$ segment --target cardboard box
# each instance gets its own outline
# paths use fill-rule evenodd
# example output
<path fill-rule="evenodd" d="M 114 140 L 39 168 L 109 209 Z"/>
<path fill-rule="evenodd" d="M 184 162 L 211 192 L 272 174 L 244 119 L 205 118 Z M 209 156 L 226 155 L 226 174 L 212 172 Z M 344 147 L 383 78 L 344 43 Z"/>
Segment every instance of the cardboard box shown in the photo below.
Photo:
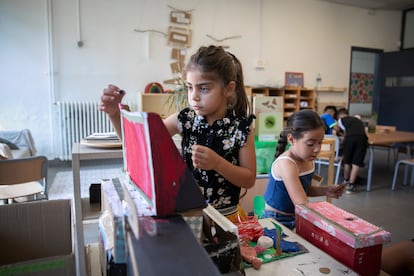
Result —
<path fill-rule="evenodd" d="M 295 210 L 296 214 L 296 232 L 307 240 L 361 275 L 379 275 L 380 271 L 382 245 L 391 241 L 391 236 L 389 232 L 335 206 L 328 202 L 314 202 L 307 205 L 298 205 Z"/>
<path fill-rule="evenodd" d="M 226 274 L 245 275 L 243 261 L 240 250 L 240 245 L 237 226 L 210 205 L 203 209 L 203 228 L 202 243 L 209 256 L 216 265 L 222 274 Z"/>
<path fill-rule="evenodd" d="M 64 200 L 56 200 L 38 201 L 5 205 L 0 206 L 0 242 L 2 250 L 0 250 L 0 275 L 59 275 L 65 275 L 70 276 L 75 275 L 75 264 L 73 251 L 72 234 L 71 204 L 69 199 Z"/>

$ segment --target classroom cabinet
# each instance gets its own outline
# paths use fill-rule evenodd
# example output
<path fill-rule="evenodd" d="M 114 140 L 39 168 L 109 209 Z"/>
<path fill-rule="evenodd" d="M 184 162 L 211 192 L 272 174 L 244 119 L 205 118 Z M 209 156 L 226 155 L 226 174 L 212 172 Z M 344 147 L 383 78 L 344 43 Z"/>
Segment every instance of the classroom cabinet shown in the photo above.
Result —
<path fill-rule="evenodd" d="M 246 92 L 249 98 L 249 102 L 253 104 L 253 98 L 259 96 L 279 96 L 283 98 L 283 111 L 285 120 L 291 115 L 295 112 L 304 109 L 308 109 L 315 110 L 315 103 L 316 97 L 315 90 L 306 88 L 296 87 L 285 87 L 281 88 L 263 87 L 246 87 Z"/>
<path fill-rule="evenodd" d="M 161 118 L 165 118 L 175 112 L 175 110 L 171 103 L 170 99 L 171 95 L 170 93 L 139 93 L 138 98 L 138 110 L 144 112 L 154 112 L 159 114 Z"/>

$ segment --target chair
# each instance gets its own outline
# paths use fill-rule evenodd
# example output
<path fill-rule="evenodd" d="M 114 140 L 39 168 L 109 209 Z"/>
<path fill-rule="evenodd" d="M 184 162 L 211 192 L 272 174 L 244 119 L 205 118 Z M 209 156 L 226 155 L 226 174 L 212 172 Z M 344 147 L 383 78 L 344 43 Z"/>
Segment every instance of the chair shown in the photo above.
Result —
<path fill-rule="evenodd" d="M 399 154 L 401 153 L 406 155 L 407 157 L 408 158 L 412 158 L 414 155 L 414 143 L 409 143 L 407 148 L 407 144 L 397 143 L 395 144 L 396 150 L 394 156 L 394 160 L 399 160 Z M 411 157 L 408 157 L 409 156 Z"/>
<path fill-rule="evenodd" d="M 12 159 L 0 160 L 0 200 L 7 200 L 9 204 L 15 201 L 21 201 L 21 197 L 33 196 L 36 201 L 39 195 L 44 195 L 47 199 L 47 179 L 48 161 L 46 157 L 42 156 L 33 156 L 28 158 Z"/>
<path fill-rule="evenodd" d="M 381 149 L 388 150 L 387 161 L 388 166 L 389 164 L 390 156 L 390 152 L 393 151 L 398 148 L 398 145 L 394 143 L 384 143 L 382 144 L 376 144 L 374 145 L 374 149 Z M 378 125 L 376 125 L 375 132 L 378 133 L 386 133 L 395 132 L 396 130 L 396 126 Z M 394 160 L 396 155 L 394 152 Z"/>
<path fill-rule="evenodd" d="M 411 174 L 410 185 L 413 186 L 414 184 L 414 159 L 406 159 L 404 160 L 399 160 L 396 164 L 395 166 L 393 179 L 392 186 L 392 190 L 395 190 L 396 182 L 398 175 L 398 171 L 399 167 L 401 164 L 405 164 L 406 166 L 405 170 L 404 171 L 404 179 L 403 184 L 406 185 L 407 183 L 407 172 L 408 166 L 411 166 L 412 172 L 411 170 Z"/>
<path fill-rule="evenodd" d="M 321 152 L 318 157 L 315 161 L 315 165 L 316 163 L 318 167 L 318 174 L 320 174 L 321 165 L 325 165 L 329 166 L 330 165 L 329 158 L 329 151 L 334 150 L 334 166 L 336 169 L 335 179 L 333 184 L 338 184 L 339 176 L 341 168 L 342 162 L 342 156 L 340 156 L 339 151 L 341 142 L 339 137 L 336 135 L 325 135 L 324 137 L 324 141 L 328 140 L 329 139 L 334 139 L 335 141 L 335 149 L 330 149 L 330 146 L 324 142 L 323 141 Z M 326 152 L 328 152 L 328 157 L 326 154 L 322 154 Z M 327 183 L 330 184 L 332 183 Z"/>

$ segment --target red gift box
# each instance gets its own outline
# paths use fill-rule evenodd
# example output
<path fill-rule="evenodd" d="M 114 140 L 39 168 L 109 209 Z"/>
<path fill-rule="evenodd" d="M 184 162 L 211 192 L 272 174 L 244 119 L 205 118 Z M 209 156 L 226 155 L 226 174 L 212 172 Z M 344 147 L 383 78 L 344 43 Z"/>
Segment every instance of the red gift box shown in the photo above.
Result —
<path fill-rule="evenodd" d="M 295 209 L 296 215 L 296 232 L 304 238 L 342 263 L 361 275 L 379 275 L 380 271 L 382 245 L 391 241 L 391 236 L 389 232 L 337 207 L 329 202 L 314 202 L 307 205 L 297 205 Z"/>

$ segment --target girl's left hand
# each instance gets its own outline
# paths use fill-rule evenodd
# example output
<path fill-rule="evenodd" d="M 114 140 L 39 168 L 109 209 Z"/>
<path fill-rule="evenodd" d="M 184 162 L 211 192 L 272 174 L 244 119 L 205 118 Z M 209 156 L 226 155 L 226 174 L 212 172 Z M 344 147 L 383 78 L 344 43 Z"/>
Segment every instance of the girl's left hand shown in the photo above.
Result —
<path fill-rule="evenodd" d="M 199 145 L 193 145 L 192 148 L 192 159 L 194 168 L 197 168 L 207 170 L 212 170 L 217 164 L 219 160 L 218 161 L 218 156 L 216 152 L 209 148 L 205 146 Z"/>
<path fill-rule="evenodd" d="M 347 184 L 343 184 L 339 185 L 335 185 L 329 186 L 327 188 L 326 195 L 330 197 L 337 198 L 339 198 L 343 193 L 345 189 L 346 185 Z"/>

